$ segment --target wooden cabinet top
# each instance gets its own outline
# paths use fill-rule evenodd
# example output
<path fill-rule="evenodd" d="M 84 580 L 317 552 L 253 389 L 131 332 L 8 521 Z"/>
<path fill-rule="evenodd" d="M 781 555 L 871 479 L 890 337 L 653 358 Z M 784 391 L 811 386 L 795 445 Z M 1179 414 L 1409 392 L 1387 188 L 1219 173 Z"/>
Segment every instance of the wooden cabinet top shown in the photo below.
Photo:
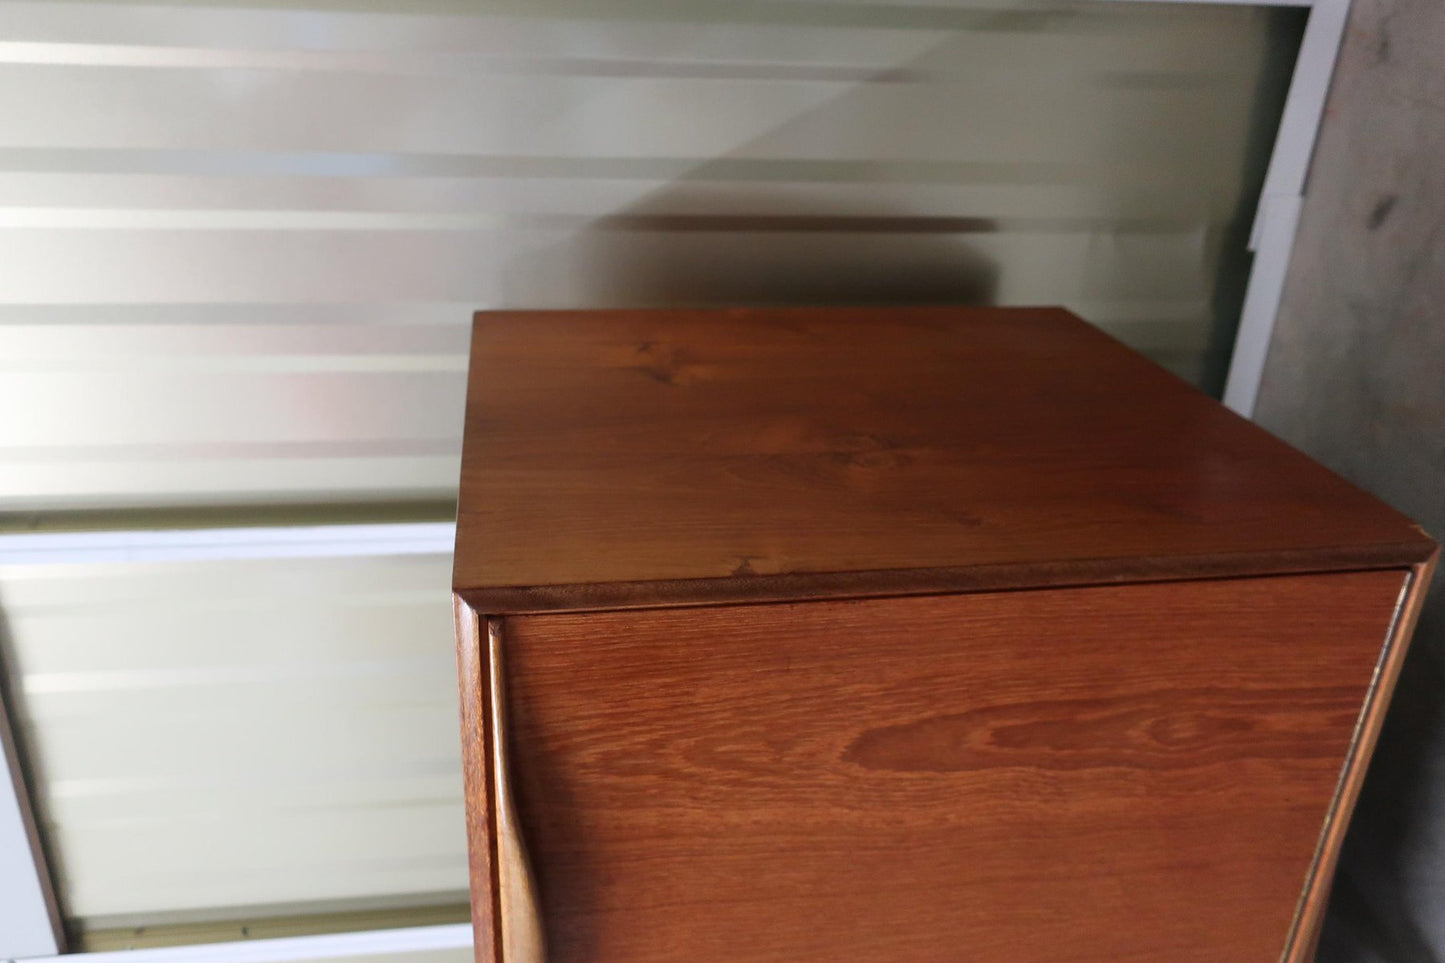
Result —
<path fill-rule="evenodd" d="M 871 308 L 513 312 L 480 312 L 473 327 L 454 587 L 479 611 L 496 613 L 883 595 L 1368 568 L 1411 564 L 1427 558 L 1435 546 L 1411 521 L 1062 309 Z"/>

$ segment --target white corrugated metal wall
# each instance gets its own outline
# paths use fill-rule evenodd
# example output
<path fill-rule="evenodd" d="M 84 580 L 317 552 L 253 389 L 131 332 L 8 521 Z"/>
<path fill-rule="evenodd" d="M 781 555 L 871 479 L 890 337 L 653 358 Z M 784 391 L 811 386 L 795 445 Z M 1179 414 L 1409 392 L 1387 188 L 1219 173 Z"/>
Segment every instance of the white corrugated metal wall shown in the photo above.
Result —
<path fill-rule="evenodd" d="M 220 524 L 236 506 L 405 501 L 445 505 L 456 484 L 468 316 L 479 307 L 692 303 L 965 301 L 1065 304 L 1189 378 L 1205 382 L 1227 348 L 1216 315 L 1239 221 L 1259 176 L 1248 155 L 1273 134 L 1257 95 L 1289 65 L 1270 52 L 1280 15 L 1254 8 L 1138 4 L 916 5 L 887 2 L 356 3 L 0 3 L 0 513 L 5 527 L 62 523 L 71 510 L 193 507 Z M 465 886 L 445 554 L 359 558 L 9 566 L 0 571 L 12 685 L 68 913 L 87 924 L 459 897 Z"/>

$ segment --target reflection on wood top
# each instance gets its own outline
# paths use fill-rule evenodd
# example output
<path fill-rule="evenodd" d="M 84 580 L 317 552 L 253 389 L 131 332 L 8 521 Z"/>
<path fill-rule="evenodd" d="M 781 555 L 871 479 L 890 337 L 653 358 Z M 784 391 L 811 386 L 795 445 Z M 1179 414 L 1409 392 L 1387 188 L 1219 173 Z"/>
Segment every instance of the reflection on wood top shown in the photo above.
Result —
<path fill-rule="evenodd" d="M 479 313 L 473 331 L 454 585 L 478 610 L 491 613 L 894 594 L 1410 565 L 1428 556 L 1434 544 L 1409 520 L 1072 315 L 1060 309 L 871 308 Z"/>

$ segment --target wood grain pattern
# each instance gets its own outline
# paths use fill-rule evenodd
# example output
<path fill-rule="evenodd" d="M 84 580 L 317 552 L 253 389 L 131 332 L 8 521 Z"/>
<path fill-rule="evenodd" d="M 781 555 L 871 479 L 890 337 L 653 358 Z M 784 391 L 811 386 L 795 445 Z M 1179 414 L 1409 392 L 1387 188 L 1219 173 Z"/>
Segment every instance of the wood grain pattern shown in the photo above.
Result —
<path fill-rule="evenodd" d="M 1425 559 L 1433 544 L 1405 518 L 1061 309 L 926 309 L 493 313 L 479 314 L 474 329 L 454 585 L 478 610 L 493 613 L 929 592 L 1410 565 Z"/>
<path fill-rule="evenodd" d="M 551 961 L 908 961 L 1273 963 L 1280 958 L 1404 576 L 1394 571 L 860 601 L 507 618 L 507 670 L 518 808 L 535 861 Z"/>
<path fill-rule="evenodd" d="M 491 780 L 491 797 L 488 802 L 494 826 L 495 873 L 493 877 L 497 895 L 497 925 L 503 959 L 508 963 L 546 963 L 545 937 L 538 907 L 535 885 L 524 839 L 521 832 L 510 778 L 509 727 L 505 679 L 504 647 L 501 620 L 489 619 L 487 625 L 488 664 L 487 668 L 489 712 L 488 716 Z"/>

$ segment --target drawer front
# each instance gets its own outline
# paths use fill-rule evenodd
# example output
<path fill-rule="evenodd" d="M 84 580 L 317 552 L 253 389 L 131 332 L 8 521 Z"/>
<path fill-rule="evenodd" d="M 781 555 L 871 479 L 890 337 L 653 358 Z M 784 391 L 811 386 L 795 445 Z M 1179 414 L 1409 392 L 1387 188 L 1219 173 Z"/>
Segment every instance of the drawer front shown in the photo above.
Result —
<path fill-rule="evenodd" d="M 499 824 L 495 780 L 475 778 L 471 801 L 494 836 L 485 864 L 520 867 L 511 829 L 525 841 L 548 960 L 630 963 L 690 961 L 870 961 L 1275 963 L 1286 946 L 1406 573 L 1373 572 L 874 600 L 509 617 L 497 624 L 498 716 L 508 754 Z M 486 917 L 531 911 L 497 894 L 497 869 L 477 883 Z M 502 956 L 501 941 L 485 935 L 478 957 Z"/>

